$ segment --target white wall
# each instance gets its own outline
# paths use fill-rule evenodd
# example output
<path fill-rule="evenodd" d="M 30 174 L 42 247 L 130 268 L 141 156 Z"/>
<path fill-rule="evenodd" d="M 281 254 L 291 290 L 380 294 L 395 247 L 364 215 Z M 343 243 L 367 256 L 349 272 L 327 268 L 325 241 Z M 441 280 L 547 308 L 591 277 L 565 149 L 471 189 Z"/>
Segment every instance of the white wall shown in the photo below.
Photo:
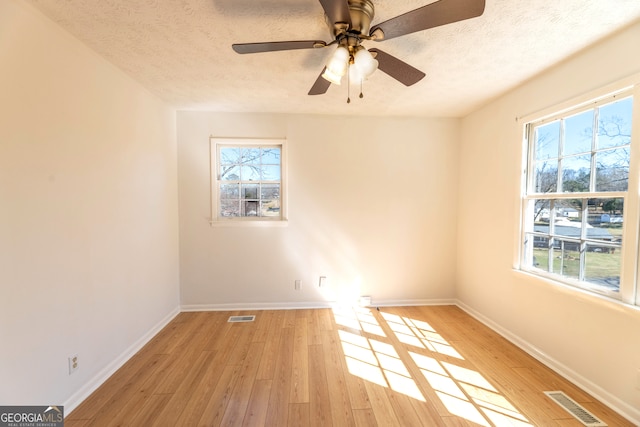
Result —
<path fill-rule="evenodd" d="M 0 404 L 65 404 L 69 412 L 85 394 L 152 330 L 176 313 L 179 303 L 178 277 L 177 164 L 175 133 L 175 113 L 118 70 L 20 0 L 0 1 L 0 344 Z M 78 354 L 81 367 L 72 375 L 68 375 L 67 355 Z"/>
<path fill-rule="evenodd" d="M 640 56 L 634 53 L 640 41 L 640 23 L 594 46 L 534 79 L 469 116 L 463 120 L 460 168 L 457 296 L 466 306 L 534 351 L 541 357 L 597 394 L 628 416 L 640 423 L 640 391 L 636 387 L 640 362 L 640 310 L 610 302 L 515 272 L 512 268 L 518 235 L 519 205 L 519 172 L 521 163 L 522 127 L 515 119 L 592 91 L 640 71 Z"/>
<path fill-rule="evenodd" d="M 294 115 L 227 114 L 178 112 L 178 139 L 180 210 L 180 266 L 182 305 L 187 308 L 302 306 L 320 306 L 348 295 L 370 295 L 375 302 L 422 302 L 451 299 L 454 295 L 458 137 L 459 121 L 451 119 L 352 118 Z M 286 137 L 288 150 L 289 204 L 289 227 L 242 227 L 222 228 L 210 226 L 209 135 L 230 137 Z M 330 286 L 321 292 L 316 285 L 320 274 L 328 277 Z M 302 291 L 294 291 L 294 279 L 303 279 Z"/>

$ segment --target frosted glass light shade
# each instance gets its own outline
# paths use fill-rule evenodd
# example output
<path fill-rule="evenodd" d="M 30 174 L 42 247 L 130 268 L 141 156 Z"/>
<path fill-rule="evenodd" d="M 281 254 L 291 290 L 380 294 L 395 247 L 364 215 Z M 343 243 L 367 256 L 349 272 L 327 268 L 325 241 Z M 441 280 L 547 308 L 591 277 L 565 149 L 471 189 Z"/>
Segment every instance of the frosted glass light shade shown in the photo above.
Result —
<path fill-rule="evenodd" d="M 341 80 L 342 76 L 335 73 L 329 68 L 327 67 L 322 75 L 323 78 L 328 81 L 334 84 L 339 85 L 341 84 Z"/>
<path fill-rule="evenodd" d="M 364 78 L 362 74 L 356 66 L 352 64 L 352 65 L 349 66 L 348 74 L 349 76 L 349 80 L 351 84 L 359 84 Z"/>
<path fill-rule="evenodd" d="M 363 79 L 366 79 L 376 71 L 378 67 L 378 61 L 374 59 L 370 52 L 363 48 L 356 52 L 354 59 L 354 64 L 356 68 L 357 68 Z"/>
<path fill-rule="evenodd" d="M 349 63 L 349 52 L 347 48 L 339 46 L 332 55 L 327 64 L 326 69 L 322 76 L 324 78 L 332 83 L 339 85 L 342 77 L 346 74 Z"/>

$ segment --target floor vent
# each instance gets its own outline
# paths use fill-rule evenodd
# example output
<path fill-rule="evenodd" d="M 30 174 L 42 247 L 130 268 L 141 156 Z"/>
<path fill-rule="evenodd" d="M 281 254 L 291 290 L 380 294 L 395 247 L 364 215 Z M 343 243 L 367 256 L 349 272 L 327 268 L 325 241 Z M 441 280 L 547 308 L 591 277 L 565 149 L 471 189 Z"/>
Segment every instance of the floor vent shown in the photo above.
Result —
<path fill-rule="evenodd" d="M 591 427 L 607 427 L 607 424 L 600 420 L 564 393 L 560 391 L 548 391 L 544 393 L 584 425 Z"/>
<path fill-rule="evenodd" d="M 255 315 L 247 315 L 243 316 L 233 316 L 229 317 L 228 322 L 233 322 L 231 323 L 240 322 L 251 322 L 255 320 Z"/>

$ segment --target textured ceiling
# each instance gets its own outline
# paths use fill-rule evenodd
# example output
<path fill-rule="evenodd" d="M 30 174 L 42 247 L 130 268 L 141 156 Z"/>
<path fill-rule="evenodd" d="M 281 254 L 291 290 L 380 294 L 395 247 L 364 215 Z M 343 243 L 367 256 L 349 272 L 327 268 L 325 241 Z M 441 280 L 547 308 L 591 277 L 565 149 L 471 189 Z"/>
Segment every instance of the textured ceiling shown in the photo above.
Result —
<path fill-rule="evenodd" d="M 332 85 L 324 96 L 307 96 L 333 48 L 238 55 L 231 48 L 231 43 L 292 40 L 331 40 L 319 0 L 27 0 L 51 19 L 175 108 L 233 112 L 272 112 L 367 115 L 462 116 L 563 59 L 640 18 L 640 0 L 488 0 L 484 14 L 480 17 L 381 42 L 365 42 L 366 48 L 377 47 L 401 59 L 426 73 L 425 79 L 407 88 L 379 70 L 364 84 L 364 99 L 357 98 L 358 88 L 352 88 L 352 103 L 346 104 L 347 87 Z M 373 0 L 376 8 L 373 25 L 431 2 L 427 0 Z"/>

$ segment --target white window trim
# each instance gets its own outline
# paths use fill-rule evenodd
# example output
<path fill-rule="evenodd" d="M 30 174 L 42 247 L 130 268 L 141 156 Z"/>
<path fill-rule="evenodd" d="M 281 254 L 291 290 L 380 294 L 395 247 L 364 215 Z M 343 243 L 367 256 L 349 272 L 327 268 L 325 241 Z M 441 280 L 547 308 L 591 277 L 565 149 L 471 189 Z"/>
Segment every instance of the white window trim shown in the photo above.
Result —
<path fill-rule="evenodd" d="M 212 227 L 285 227 L 288 225 L 287 169 L 287 161 L 286 138 L 230 138 L 210 136 L 209 140 L 210 160 L 210 213 L 209 222 Z M 244 217 L 222 218 L 218 217 L 219 191 L 218 181 L 217 160 L 218 153 L 217 146 L 222 144 L 239 146 L 244 145 L 277 145 L 281 146 L 281 173 L 280 208 L 281 216 L 276 218 L 266 217 Z"/>
<path fill-rule="evenodd" d="M 640 273 L 640 144 L 640 94 L 640 73 L 617 82 L 546 109 L 516 119 L 520 126 L 523 137 L 523 144 L 520 194 L 519 229 L 516 256 L 515 269 L 545 281 L 569 287 L 578 292 L 588 292 L 593 295 L 615 300 L 625 304 L 640 306 L 640 290 L 638 284 Z M 527 194 L 527 180 L 530 179 L 527 169 L 529 165 L 528 124 L 539 123 L 561 114 L 590 108 L 595 104 L 615 95 L 634 96 L 634 105 L 632 119 L 632 135 L 630 161 L 629 188 L 625 195 L 625 220 L 623 224 L 624 241 L 619 292 L 608 292 L 597 286 L 591 288 L 587 282 L 577 282 L 551 274 L 546 274 L 537 269 L 530 268 L 525 265 L 523 249 L 527 220 L 527 202 L 529 198 L 558 198 L 556 194 Z M 607 197 L 612 197 L 616 193 L 606 193 Z"/>

